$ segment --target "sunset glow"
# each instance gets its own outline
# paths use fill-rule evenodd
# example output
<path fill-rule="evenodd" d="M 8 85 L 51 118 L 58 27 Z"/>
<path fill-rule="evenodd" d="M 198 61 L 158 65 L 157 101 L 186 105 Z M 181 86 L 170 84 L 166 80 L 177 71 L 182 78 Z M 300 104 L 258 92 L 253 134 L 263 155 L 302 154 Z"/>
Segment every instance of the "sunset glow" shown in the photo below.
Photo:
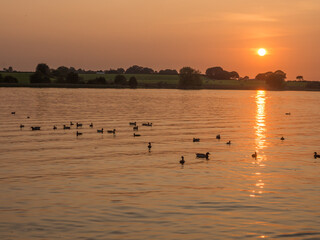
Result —
<path fill-rule="evenodd" d="M 266 49 L 262 48 L 260 48 L 257 53 L 258 53 L 259 56 L 265 56 L 267 53 Z"/>

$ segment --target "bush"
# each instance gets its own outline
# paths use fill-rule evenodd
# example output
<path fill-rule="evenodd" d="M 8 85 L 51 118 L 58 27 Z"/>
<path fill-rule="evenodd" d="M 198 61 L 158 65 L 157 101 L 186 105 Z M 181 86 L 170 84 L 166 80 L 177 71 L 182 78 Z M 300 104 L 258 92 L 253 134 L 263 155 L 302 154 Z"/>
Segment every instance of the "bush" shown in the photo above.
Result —
<path fill-rule="evenodd" d="M 125 85 L 127 84 L 127 80 L 125 76 L 123 75 L 117 75 L 115 78 L 114 83 L 117 85 Z"/>
<path fill-rule="evenodd" d="M 49 77 L 39 72 L 36 72 L 30 76 L 30 83 L 51 83 L 51 81 Z"/>
<path fill-rule="evenodd" d="M 5 83 L 18 83 L 18 82 L 17 78 L 16 78 L 12 76 L 5 76 L 3 79 L 1 75 L 0 74 L 0 82 Z"/>
<path fill-rule="evenodd" d="M 103 77 L 99 77 L 94 79 L 88 80 L 87 84 L 107 84 L 107 82 L 105 78 Z"/>
<path fill-rule="evenodd" d="M 130 88 L 137 88 L 138 84 L 137 79 L 135 77 L 131 77 L 129 80 L 128 85 L 129 83 Z"/>
<path fill-rule="evenodd" d="M 80 83 L 80 78 L 78 74 L 79 73 L 69 72 L 66 77 L 66 83 L 68 83 L 75 84 Z"/>

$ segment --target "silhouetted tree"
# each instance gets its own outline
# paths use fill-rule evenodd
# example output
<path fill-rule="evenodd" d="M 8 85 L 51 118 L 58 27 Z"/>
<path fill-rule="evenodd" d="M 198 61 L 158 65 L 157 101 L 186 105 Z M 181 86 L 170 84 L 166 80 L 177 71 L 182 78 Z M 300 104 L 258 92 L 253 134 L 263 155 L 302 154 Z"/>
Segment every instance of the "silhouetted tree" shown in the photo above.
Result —
<path fill-rule="evenodd" d="M 180 70 L 179 75 L 179 87 L 182 88 L 194 87 L 198 87 L 202 85 L 202 81 L 200 76 L 200 72 L 190 67 L 184 67 Z"/>
<path fill-rule="evenodd" d="M 30 76 L 30 83 L 51 83 L 50 77 L 45 75 L 40 72 L 36 72 Z"/>
<path fill-rule="evenodd" d="M 0 82 L 3 78 L 1 74 L 0 73 Z"/>
<path fill-rule="evenodd" d="M 78 73 L 70 72 L 67 74 L 66 80 L 66 84 L 67 83 L 75 84 L 80 83 L 80 79 Z"/>
<path fill-rule="evenodd" d="M 284 86 L 285 85 L 286 73 L 280 70 L 278 70 L 274 72 L 275 73 L 271 72 L 261 73 L 256 76 L 256 79 L 260 80 L 264 80 L 268 86 L 274 89 L 282 89 Z"/>
<path fill-rule="evenodd" d="M 36 72 L 43 74 L 45 76 L 51 77 L 50 76 L 50 69 L 48 65 L 44 63 L 39 63 L 41 64 L 38 64 L 36 68 Z"/>
<path fill-rule="evenodd" d="M 303 81 L 304 80 L 303 76 L 300 75 L 295 78 L 299 81 Z"/>
<path fill-rule="evenodd" d="M 239 74 L 235 71 L 231 71 L 233 72 L 229 72 L 229 78 L 232 79 L 239 79 Z"/>
<path fill-rule="evenodd" d="M 213 68 L 209 68 L 206 70 L 206 74 L 210 79 L 219 80 L 229 80 L 231 76 L 233 76 L 235 72 L 232 74 L 231 74 L 227 71 L 223 70 L 223 68 L 219 67 L 211 67 Z M 238 76 L 239 78 L 239 75 L 235 75 Z"/>
<path fill-rule="evenodd" d="M 107 82 L 105 78 L 106 77 L 99 77 L 94 79 L 88 80 L 87 84 L 107 84 Z"/>
<path fill-rule="evenodd" d="M 154 72 L 154 70 L 150 68 L 147 68 L 136 65 L 133 66 L 128 68 L 125 73 L 128 74 L 153 74 Z"/>
<path fill-rule="evenodd" d="M 117 85 L 125 85 L 127 84 L 127 80 L 125 76 L 123 75 L 117 75 L 115 78 L 114 83 Z"/>
<path fill-rule="evenodd" d="M 178 75 L 178 74 L 177 70 L 171 69 L 167 69 L 163 70 L 160 70 L 159 73 L 161 75 Z"/>
<path fill-rule="evenodd" d="M 16 78 L 12 76 L 8 75 L 3 78 L 2 77 L 0 74 L 0 82 L 5 83 L 18 83 L 18 82 L 17 78 Z"/>
<path fill-rule="evenodd" d="M 136 78 L 134 76 L 130 78 L 128 83 L 131 89 L 132 88 L 137 88 L 138 83 Z"/>
<path fill-rule="evenodd" d="M 125 69 L 121 68 L 118 68 L 117 71 L 118 74 L 124 74 L 125 73 Z"/>

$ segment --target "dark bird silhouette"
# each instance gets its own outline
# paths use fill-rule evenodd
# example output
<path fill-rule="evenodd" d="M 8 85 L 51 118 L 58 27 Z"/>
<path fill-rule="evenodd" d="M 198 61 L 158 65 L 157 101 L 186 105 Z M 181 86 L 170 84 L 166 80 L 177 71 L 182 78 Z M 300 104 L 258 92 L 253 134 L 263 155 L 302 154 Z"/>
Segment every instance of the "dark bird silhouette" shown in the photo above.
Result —
<path fill-rule="evenodd" d="M 11 112 L 12 115 L 15 115 L 15 112 Z"/>
<path fill-rule="evenodd" d="M 196 153 L 196 158 L 206 158 L 208 161 L 209 155 L 211 153 L 207 152 L 206 154 L 200 153 Z"/>
<path fill-rule="evenodd" d="M 150 122 L 146 123 L 142 123 L 142 126 L 152 126 L 152 123 L 148 123 Z"/>
<path fill-rule="evenodd" d="M 216 134 L 216 139 L 219 139 L 220 141 L 221 137 L 219 133 L 217 136 Z"/>
<path fill-rule="evenodd" d="M 57 128 L 54 124 L 53 129 L 54 130 L 58 129 Z"/>
<path fill-rule="evenodd" d="M 231 141 L 230 140 L 225 144 L 230 145 L 231 145 Z"/>
<path fill-rule="evenodd" d="M 183 165 L 184 165 L 185 162 L 184 157 L 185 156 L 181 156 L 180 164 Z"/>
<path fill-rule="evenodd" d="M 88 126 L 91 128 L 93 128 L 93 123 L 92 123 Z"/>
<path fill-rule="evenodd" d="M 20 128 L 24 128 L 24 125 L 22 124 L 20 124 Z"/>
<path fill-rule="evenodd" d="M 69 126 L 63 125 L 63 129 L 71 129 L 71 127 Z"/>
<path fill-rule="evenodd" d="M 253 155 L 252 153 L 252 158 L 255 158 L 256 160 L 257 156 L 257 152 L 256 151 Z"/>
<path fill-rule="evenodd" d="M 76 133 L 76 137 L 77 136 L 84 134 L 77 131 Z"/>
<path fill-rule="evenodd" d="M 103 133 L 104 131 L 103 127 L 100 131 L 98 128 L 97 133 Z"/>
<path fill-rule="evenodd" d="M 115 134 L 116 130 L 117 129 L 112 129 L 114 130 L 107 130 L 107 133 L 111 133 Z"/>
<path fill-rule="evenodd" d="M 282 140 L 282 141 L 286 139 L 283 137 L 281 137 L 280 140 Z"/>
<path fill-rule="evenodd" d="M 314 157 L 315 159 L 320 158 L 320 155 L 317 154 L 317 152 L 314 152 Z"/>
<path fill-rule="evenodd" d="M 27 116 L 27 120 L 28 119 L 31 117 Z"/>
<path fill-rule="evenodd" d="M 151 142 L 149 142 L 148 145 L 149 152 L 150 151 L 152 147 Z"/>
<path fill-rule="evenodd" d="M 36 126 L 37 127 L 31 127 L 32 131 L 35 131 L 40 130 L 40 127 Z"/>
<path fill-rule="evenodd" d="M 138 131 L 138 126 L 136 126 L 134 127 L 133 128 L 134 131 Z"/>
<path fill-rule="evenodd" d="M 78 123 L 77 121 L 76 125 L 77 129 L 79 127 L 82 127 L 82 123 Z"/>
<path fill-rule="evenodd" d="M 70 126 L 73 126 L 75 124 L 72 122 L 70 122 Z"/>
<path fill-rule="evenodd" d="M 290 114 L 292 113 L 289 112 L 285 113 L 285 115 L 292 115 Z"/>
<path fill-rule="evenodd" d="M 136 122 L 129 122 L 129 126 L 130 125 L 136 126 Z"/>
<path fill-rule="evenodd" d="M 193 138 L 193 142 L 200 142 L 200 138 Z"/>
<path fill-rule="evenodd" d="M 134 133 L 133 136 L 136 137 L 140 137 L 142 135 Z"/>

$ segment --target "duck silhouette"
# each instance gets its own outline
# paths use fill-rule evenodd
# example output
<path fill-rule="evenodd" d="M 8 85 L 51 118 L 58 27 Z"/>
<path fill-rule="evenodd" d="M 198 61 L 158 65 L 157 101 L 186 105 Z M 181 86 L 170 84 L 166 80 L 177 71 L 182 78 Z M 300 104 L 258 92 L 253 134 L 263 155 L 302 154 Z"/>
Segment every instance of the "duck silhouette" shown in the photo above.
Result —
<path fill-rule="evenodd" d="M 71 129 L 71 127 L 69 126 L 63 125 L 63 129 Z"/>
<path fill-rule="evenodd" d="M 93 128 L 93 123 L 92 123 L 88 126 L 91 128 Z"/>
<path fill-rule="evenodd" d="M 217 136 L 216 134 L 216 139 L 219 139 L 220 141 L 221 137 L 219 133 Z"/>
<path fill-rule="evenodd" d="M 200 138 L 193 138 L 193 142 L 200 142 Z"/>
<path fill-rule="evenodd" d="M 185 163 L 184 156 L 181 156 L 181 160 L 179 161 L 181 165 L 185 165 L 183 164 Z"/>
<path fill-rule="evenodd" d="M 206 158 L 208 161 L 209 155 L 211 153 L 207 152 L 206 154 L 200 153 L 196 153 L 196 158 Z"/>
<path fill-rule="evenodd" d="M 77 121 L 76 125 L 77 129 L 79 127 L 82 127 L 82 123 L 78 123 Z"/>
<path fill-rule="evenodd" d="M 136 137 L 140 137 L 142 135 L 134 133 L 133 136 Z"/>
<path fill-rule="evenodd" d="M 83 135 L 83 133 L 77 131 L 76 133 L 76 137 L 77 136 Z"/>
<path fill-rule="evenodd" d="M 115 134 L 116 130 L 117 129 L 112 129 L 114 130 L 107 130 L 107 133 L 111 133 Z"/>
<path fill-rule="evenodd" d="M 20 128 L 24 128 L 24 125 L 22 124 L 20 124 Z"/>
<path fill-rule="evenodd" d="M 230 141 L 226 142 L 227 145 L 231 145 L 231 141 L 229 140 Z"/>
<path fill-rule="evenodd" d="M 150 151 L 152 147 L 151 142 L 149 142 L 148 145 L 149 152 Z"/>
<path fill-rule="evenodd" d="M 279 139 L 283 141 L 286 139 L 283 137 L 283 136 Z"/>
<path fill-rule="evenodd" d="M 103 133 L 104 131 L 103 127 L 100 131 L 98 128 L 97 133 Z"/>
<path fill-rule="evenodd" d="M 136 126 L 136 122 L 129 122 L 129 126 L 130 125 Z"/>
<path fill-rule="evenodd" d="M 53 129 L 54 130 L 58 129 L 57 128 L 54 124 Z"/>
<path fill-rule="evenodd" d="M 317 152 L 314 152 L 314 157 L 315 159 L 320 158 L 320 155 L 317 154 Z"/>
<path fill-rule="evenodd" d="M 257 156 L 257 152 L 256 151 L 253 155 L 252 153 L 252 158 L 255 158 L 256 160 Z"/>
<path fill-rule="evenodd" d="M 138 126 L 134 126 L 133 129 L 134 131 L 138 131 Z"/>

